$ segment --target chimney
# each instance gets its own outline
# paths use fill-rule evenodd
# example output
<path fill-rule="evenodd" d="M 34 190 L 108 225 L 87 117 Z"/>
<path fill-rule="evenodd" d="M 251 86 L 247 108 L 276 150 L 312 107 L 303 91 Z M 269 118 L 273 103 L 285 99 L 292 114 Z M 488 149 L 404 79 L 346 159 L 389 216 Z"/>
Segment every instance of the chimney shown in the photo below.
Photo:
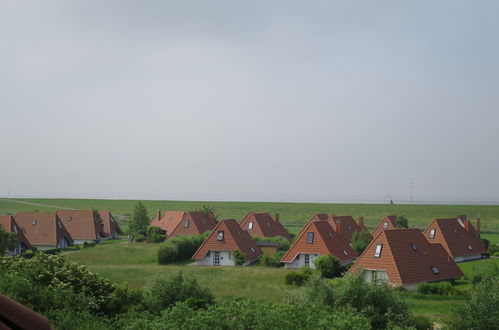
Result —
<path fill-rule="evenodd" d="M 470 221 L 469 219 L 465 219 L 464 222 L 464 228 L 468 233 L 469 231 L 470 225 Z"/>
<path fill-rule="evenodd" d="M 157 209 L 157 219 L 159 220 L 161 217 L 161 213 L 160 209 Z"/>
<path fill-rule="evenodd" d="M 208 214 L 208 218 L 211 223 L 215 223 L 215 215 L 213 211 L 211 209 Z"/>
<path fill-rule="evenodd" d="M 336 233 L 340 234 L 341 232 L 341 219 L 337 219 L 339 220 L 335 222 L 336 232 Z"/>
<path fill-rule="evenodd" d="M 363 220 L 363 215 L 360 215 L 358 219 L 358 224 L 361 229 L 364 227 Z"/>
<path fill-rule="evenodd" d="M 479 236 L 480 234 L 480 216 L 478 212 L 477 217 L 477 232 Z"/>
<path fill-rule="evenodd" d="M 280 223 L 280 215 L 279 211 L 276 211 L 275 216 L 275 221 L 278 223 Z"/>

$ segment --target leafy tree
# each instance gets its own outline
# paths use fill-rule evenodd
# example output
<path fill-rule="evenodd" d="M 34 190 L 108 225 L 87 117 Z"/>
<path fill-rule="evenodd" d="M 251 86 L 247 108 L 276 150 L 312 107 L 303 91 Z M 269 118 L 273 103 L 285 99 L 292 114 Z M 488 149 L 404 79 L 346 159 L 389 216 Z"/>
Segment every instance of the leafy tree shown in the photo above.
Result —
<path fill-rule="evenodd" d="M 17 234 L 6 231 L 2 225 L 0 225 L 0 256 L 2 256 L 6 251 L 10 251 L 14 250 L 17 243 L 16 236 L 16 235 Z"/>
<path fill-rule="evenodd" d="M 162 311 L 176 304 L 177 302 L 186 301 L 190 307 L 197 308 L 202 308 L 214 302 L 214 296 L 207 288 L 201 287 L 195 279 L 191 278 L 185 278 L 180 271 L 176 275 L 168 277 L 160 277 L 146 284 L 144 291 L 144 301 L 149 310 L 158 314 Z"/>
<path fill-rule="evenodd" d="M 359 256 L 361 255 L 370 243 L 372 241 L 372 237 L 370 233 L 366 230 L 363 230 L 359 231 L 355 231 L 351 239 L 352 247 L 356 252 Z"/>
<path fill-rule="evenodd" d="M 129 232 L 132 237 L 134 237 L 139 234 L 145 235 L 148 227 L 150 223 L 150 221 L 147 210 L 143 203 L 139 201 L 135 207 L 133 216 L 129 223 Z"/>
<path fill-rule="evenodd" d="M 163 230 L 159 227 L 153 226 L 149 226 L 147 229 L 147 237 L 148 241 L 157 243 L 165 240 L 166 236 L 163 232 Z"/>
<path fill-rule="evenodd" d="M 339 259 L 335 257 L 327 254 L 317 257 L 314 261 L 314 265 L 315 263 L 316 268 L 320 273 L 322 277 L 327 278 L 332 278 L 340 276 L 343 268 Z"/>
<path fill-rule="evenodd" d="M 489 249 L 490 245 L 490 241 L 488 239 L 482 238 L 482 241 L 484 245 L 485 249 Z"/>
<path fill-rule="evenodd" d="M 470 295 L 466 302 L 455 310 L 454 315 L 454 319 L 452 323 L 452 328 L 457 329 L 488 330 L 497 329 L 499 322 L 499 275 L 487 276 L 472 290 L 470 290 Z"/>
<path fill-rule="evenodd" d="M 103 227 L 103 221 L 99 212 L 97 209 L 92 208 L 93 217 L 95 220 L 98 226 L 101 228 L 102 225 Z"/>
<path fill-rule="evenodd" d="M 244 254 L 238 250 L 234 250 L 233 253 L 234 261 L 235 265 L 239 266 L 244 264 L 246 260 L 246 258 L 245 254 Z"/>
<path fill-rule="evenodd" d="M 215 212 L 213 207 L 206 205 L 202 205 L 201 209 L 198 210 L 202 211 L 204 216 L 208 218 L 210 215 L 210 213 L 213 213 L 214 217 L 215 223 L 218 223 L 218 220 L 219 216 L 214 214 L 216 213 Z"/>
<path fill-rule="evenodd" d="M 398 228 L 408 228 L 408 218 L 407 220 L 406 216 L 402 215 L 397 217 L 396 226 Z"/>

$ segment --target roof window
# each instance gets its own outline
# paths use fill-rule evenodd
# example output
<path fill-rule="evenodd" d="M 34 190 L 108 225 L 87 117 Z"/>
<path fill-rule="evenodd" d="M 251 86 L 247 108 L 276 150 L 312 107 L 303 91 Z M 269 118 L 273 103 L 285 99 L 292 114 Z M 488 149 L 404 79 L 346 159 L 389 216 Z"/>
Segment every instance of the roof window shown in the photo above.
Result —
<path fill-rule="evenodd" d="M 255 253 L 255 251 L 253 247 L 250 248 L 253 253 Z"/>
<path fill-rule="evenodd" d="M 253 222 L 251 220 L 248 224 L 248 229 L 251 230 L 252 230 L 253 226 Z"/>
<path fill-rule="evenodd" d="M 432 266 L 431 269 L 434 275 L 435 274 L 439 274 L 440 272 L 438 267 L 436 266 Z"/>
<path fill-rule="evenodd" d="M 347 251 L 345 250 L 343 250 L 343 253 L 345 256 L 348 255 Z"/>
<path fill-rule="evenodd" d="M 314 233 L 312 232 L 308 232 L 307 235 L 307 244 L 313 244 L 314 237 Z"/>
<path fill-rule="evenodd" d="M 184 228 L 188 228 L 189 226 L 189 219 L 186 219 L 184 222 Z"/>
<path fill-rule="evenodd" d="M 473 250 L 473 248 L 469 243 L 467 246 L 468 250 L 471 250 L 469 251 Z"/>
<path fill-rule="evenodd" d="M 237 235 L 240 236 L 241 234 L 240 230 L 238 228 L 237 230 Z"/>
<path fill-rule="evenodd" d="M 435 237 L 436 229 L 431 229 L 430 232 L 429 237 L 430 239 L 434 239 Z"/>
<path fill-rule="evenodd" d="M 270 222 L 267 222 L 267 226 L 270 226 Z"/>
<path fill-rule="evenodd" d="M 35 219 L 34 221 L 33 219 L 32 225 L 36 225 L 37 223 L 37 219 Z"/>
<path fill-rule="evenodd" d="M 62 225 L 61 222 L 58 222 L 59 229 L 62 229 Z"/>
<path fill-rule="evenodd" d="M 375 253 L 374 252 L 374 257 L 379 258 L 381 254 L 382 248 L 382 244 L 376 244 Z"/>
<path fill-rule="evenodd" d="M 224 239 L 224 232 L 225 231 L 222 230 L 218 231 L 217 238 L 218 241 L 223 241 Z"/>
<path fill-rule="evenodd" d="M 72 221 L 72 217 L 70 215 L 67 219 L 68 222 Z"/>
<path fill-rule="evenodd" d="M 385 229 L 385 231 L 388 227 L 388 222 L 385 221 L 383 225 L 383 229 Z"/>
<path fill-rule="evenodd" d="M 416 245 L 413 243 L 411 243 L 411 248 L 412 246 L 413 251 L 417 251 L 418 250 Z"/>
<path fill-rule="evenodd" d="M 332 240 L 333 236 L 331 232 L 328 232 L 328 235 Z"/>

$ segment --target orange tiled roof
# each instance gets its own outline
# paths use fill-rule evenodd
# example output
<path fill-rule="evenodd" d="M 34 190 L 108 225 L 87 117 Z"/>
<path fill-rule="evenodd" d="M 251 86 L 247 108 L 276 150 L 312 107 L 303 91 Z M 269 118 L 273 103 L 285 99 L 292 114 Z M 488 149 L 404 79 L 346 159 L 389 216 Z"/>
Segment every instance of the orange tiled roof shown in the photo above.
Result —
<path fill-rule="evenodd" d="M 1 225 L 7 230 L 5 231 L 16 233 L 16 239 L 19 243 L 23 243 L 25 244 L 27 249 L 31 249 L 31 244 L 30 246 L 29 242 L 23 233 L 21 227 L 16 223 L 14 218 L 12 215 L 6 214 L 0 214 L 0 225 Z"/>
<path fill-rule="evenodd" d="M 386 221 L 387 225 L 387 229 L 396 229 L 396 227 L 397 217 L 394 215 L 388 215 L 383 218 L 383 219 L 377 226 L 372 233 L 372 236 L 375 237 L 382 231 L 384 230 L 384 224 Z"/>
<path fill-rule="evenodd" d="M 93 211 L 89 210 L 60 210 L 56 212 L 56 213 L 60 220 L 61 220 L 73 239 L 76 240 L 99 240 L 100 236 L 100 232 L 104 229 L 100 226 L 99 226 L 94 217 Z"/>
<path fill-rule="evenodd" d="M 244 217 L 240 223 L 240 226 L 245 230 L 252 235 L 257 235 L 261 237 L 273 237 L 280 236 L 289 240 L 291 240 L 291 236 L 286 230 L 281 223 L 276 221 L 271 217 L 269 213 L 258 213 L 250 212 Z M 250 221 L 252 224 L 252 228 L 250 229 L 249 225 Z"/>
<path fill-rule="evenodd" d="M 150 225 L 159 227 L 166 232 L 167 237 L 173 237 L 177 235 L 194 235 L 201 234 L 212 229 L 215 225 L 210 219 L 205 216 L 202 211 L 193 211 L 189 212 L 175 211 L 167 211 L 160 219 L 154 218 Z M 188 220 L 187 227 L 185 227 L 185 221 Z"/>
<path fill-rule="evenodd" d="M 100 210 L 99 213 L 103 222 L 103 231 L 105 235 L 106 236 L 110 236 L 115 232 L 122 234 L 123 232 L 119 226 L 119 225 L 112 215 L 110 211 L 106 210 Z"/>
<path fill-rule="evenodd" d="M 23 233 L 30 243 L 32 245 L 42 245 L 57 246 L 60 239 L 65 237 L 71 245 L 73 243 L 73 239 L 65 227 L 63 223 L 55 213 L 41 212 L 40 213 L 34 212 L 20 212 L 15 215 L 15 221 L 21 228 Z"/>
<path fill-rule="evenodd" d="M 355 231 L 361 231 L 362 229 L 355 221 L 352 216 L 338 216 L 334 215 L 329 217 L 328 221 L 336 232 L 344 239 L 349 242 L 351 239 Z M 339 232 L 337 231 L 339 226 Z"/>

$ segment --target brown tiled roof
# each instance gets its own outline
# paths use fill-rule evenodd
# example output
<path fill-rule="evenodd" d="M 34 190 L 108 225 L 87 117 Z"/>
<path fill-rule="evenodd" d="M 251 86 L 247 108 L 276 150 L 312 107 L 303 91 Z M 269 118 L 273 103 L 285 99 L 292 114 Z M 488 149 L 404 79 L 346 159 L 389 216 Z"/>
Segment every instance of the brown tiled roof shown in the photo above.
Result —
<path fill-rule="evenodd" d="M 282 258 L 281 262 L 286 263 L 292 262 L 299 253 L 326 255 L 324 254 L 329 254 L 343 261 L 356 258 L 357 254 L 345 239 L 336 233 L 328 221 L 314 220 L 316 221 L 310 221 L 302 230 L 300 234 L 287 252 Z M 314 239 L 312 244 L 307 244 L 307 232 L 314 232 Z M 343 251 L 347 252 L 346 256 Z"/>
<path fill-rule="evenodd" d="M 103 224 L 103 229 L 105 236 L 110 236 L 115 232 L 122 234 L 123 232 L 119 226 L 119 225 L 112 215 L 110 211 L 106 210 L 100 210 L 99 213 L 101 217 Z"/>
<path fill-rule="evenodd" d="M 99 226 L 94 218 L 93 211 L 89 210 L 60 210 L 55 213 L 61 220 L 73 239 L 74 240 L 98 240 L 100 237 L 100 232 L 104 229 Z"/>
<path fill-rule="evenodd" d="M 48 330 L 52 329 L 48 320 L 43 316 L 33 311 L 21 304 L 11 299 L 4 295 L 0 294 L 0 329 L 27 329 Z"/>
<path fill-rule="evenodd" d="M 418 229 L 393 229 L 380 232 L 351 267 L 349 272 L 356 272 L 361 269 L 386 271 L 388 276 L 388 281 L 393 284 L 410 284 L 429 281 L 434 281 L 457 278 L 462 276 L 463 274 L 457 265 L 440 244 L 430 244 Z M 377 244 L 382 244 L 380 257 L 374 257 L 375 251 Z M 438 267 L 439 273 L 434 275 L 431 267 Z"/>
<path fill-rule="evenodd" d="M 156 226 L 165 231 L 168 238 L 180 235 L 197 235 L 211 230 L 215 225 L 210 219 L 205 216 L 202 211 L 180 212 L 182 211 L 168 211 L 159 220 L 156 218 L 151 222 L 151 226 Z M 186 220 L 188 220 L 188 227 L 184 226 Z"/>
<path fill-rule="evenodd" d="M 249 235 L 249 233 L 242 229 L 235 219 L 228 219 L 219 222 L 212 231 L 193 256 L 192 259 L 197 260 L 202 260 L 210 250 L 221 251 L 229 251 L 238 250 L 246 255 L 246 260 L 252 260 L 262 255 L 262 251 L 255 240 Z M 222 230 L 224 231 L 224 238 L 221 242 L 217 240 L 218 232 Z"/>
<path fill-rule="evenodd" d="M 40 245 L 57 246 L 60 239 L 65 237 L 68 240 L 69 244 L 73 244 L 73 240 L 63 223 L 55 213 L 20 212 L 15 215 L 15 221 L 21 228 L 23 233 L 30 243 L 32 245 Z"/>
<path fill-rule="evenodd" d="M 310 220 L 327 220 L 329 217 L 329 215 L 324 213 L 317 213 L 313 215 Z"/>
<path fill-rule="evenodd" d="M 454 257 L 457 257 L 487 253 L 487 251 L 482 241 L 478 236 L 478 234 L 469 220 L 461 220 L 461 224 L 457 218 L 450 218 L 446 219 L 434 219 L 425 230 L 424 233 L 425 238 L 431 243 L 440 243 L 446 249 L 448 253 Z M 431 240 L 430 235 L 431 229 L 435 229 L 435 237 Z M 466 231 L 464 227 L 466 221 L 469 221 L 469 231 Z M 467 247 L 470 246 L 471 250 Z"/>
<path fill-rule="evenodd" d="M 240 223 L 240 226 L 245 230 L 252 235 L 257 235 L 261 237 L 273 237 L 280 236 L 289 240 L 291 240 L 291 237 L 281 223 L 276 221 L 271 217 L 269 213 L 258 213 L 250 212 L 244 217 Z M 252 229 L 249 228 L 249 223 L 253 222 Z"/>
<path fill-rule="evenodd" d="M 19 243 L 23 243 L 25 244 L 27 249 L 31 249 L 31 246 L 22 231 L 22 228 L 16 223 L 14 218 L 12 215 L 4 214 L 0 214 L 0 225 L 1 225 L 7 230 L 5 231 L 16 233 L 16 239 Z"/>
<path fill-rule="evenodd" d="M 387 229 L 396 229 L 396 227 L 397 217 L 394 215 L 388 215 L 383 218 L 383 219 L 377 226 L 372 233 L 372 236 L 375 237 L 382 231 L 384 230 L 384 224 L 386 221 L 387 225 Z"/>
<path fill-rule="evenodd" d="M 354 220 L 352 216 L 338 216 L 332 215 L 334 216 L 329 217 L 328 221 L 336 232 L 344 239 L 349 242 L 351 239 L 355 231 L 359 231 L 363 229 L 359 227 L 359 226 Z M 338 233 L 338 227 L 340 228 Z"/>

